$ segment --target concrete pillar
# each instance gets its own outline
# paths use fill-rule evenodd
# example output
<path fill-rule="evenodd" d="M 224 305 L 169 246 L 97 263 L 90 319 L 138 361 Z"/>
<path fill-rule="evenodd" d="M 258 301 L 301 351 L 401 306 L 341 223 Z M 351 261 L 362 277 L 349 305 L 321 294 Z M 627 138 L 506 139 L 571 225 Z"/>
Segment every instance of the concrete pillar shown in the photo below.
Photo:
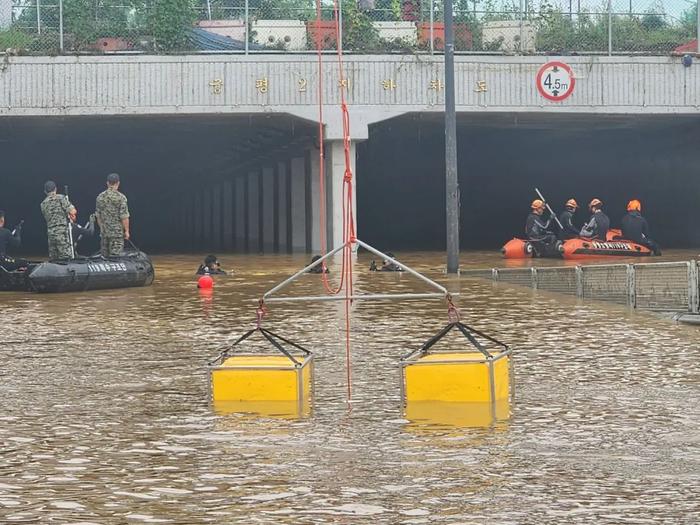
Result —
<path fill-rule="evenodd" d="M 235 202 L 234 220 L 235 232 L 235 249 L 240 252 L 246 251 L 246 179 L 243 177 L 237 177 L 234 184 L 235 188 L 234 202 Z"/>
<path fill-rule="evenodd" d="M 223 226 L 223 249 L 228 252 L 232 251 L 234 247 L 234 234 L 233 185 L 232 181 L 225 181 L 222 186 L 223 190 L 222 200 L 223 206 L 223 212 L 222 216 Z"/>
<path fill-rule="evenodd" d="M 247 197 L 248 213 L 248 246 L 247 248 L 249 252 L 260 252 L 260 246 L 261 233 L 259 197 L 260 198 L 260 172 L 250 172 L 248 175 L 248 193 Z"/>
<path fill-rule="evenodd" d="M 342 204 L 345 172 L 345 157 L 343 140 L 328 141 L 325 146 L 327 162 L 326 180 L 328 181 L 327 191 L 330 201 L 327 210 L 327 220 L 330 225 L 328 249 L 342 245 L 343 232 L 343 208 Z M 359 238 L 357 227 L 356 186 L 356 175 L 355 171 L 356 161 L 356 150 L 355 143 L 351 141 L 350 150 L 351 169 L 353 173 L 352 184 L 352 204 L 355 223 L 355 231 Z"/>
<path fill-rule="evenodd" d="M 315 254 L 320 254 L 321 250 L 320 227 L 320 160 L 318 150 L 313 149 L 308 152 L 307 157 L 309 165 L 309 173 L 308 188 L 309 200 L 307 204 L 307 208 L 309 217 L 309 233 L 307 250 Z"/>
<path fill-rule="evenodd" d="M 211 250 L 213 241 L 212 218 L 212 193 L 211 188 L 204 188 L 202 192 L 202 220 L 204 248 L 207 250 Z"/>
<path fill-rule="evenodd" d="M 197 192 L 194 197 L 193 213 L 194 233 L 192 241 L 192 249 L 197 251 L 201 248 L 202 232 L 202 205 L 201 192 Z"/>
<path fill-rule="evenodd" d="M 213 250 L 219 251 L 222 246 L 222 231 L 223 227 L 222 222 L 222 211 L 221 207 L 222 199 L 222 184 L 218 184 L 210 189 L 212 204 L 212 238 L 211 245 Z"/>
<path fill-rule="evenodd" d="M 288 203 L 287 166 L 287 162 L 278 162 L 276 173 L 277 185 L 277 200 L 276 204 L 277 212 L 277 225 L 276 229 L 277 235 L 277 252 L 282 253 L 286 253 L 289 248 L 287 236 L 288 211 Z"/>
<path fill-rule="evenodd" d="M 292 247 L 293 251 L 306 251 L 306 200 L 305 161 L 303 157 L 291 159 L 291 173 L 290 182 L 291 204 L 292 238 Z"/>
<path fill-rule="evenodd" d="M 263 192 L 262 197 L 262 244 L 264 253 L 270 253 L 274 251 L 274 230 L 275 204 L 274 193 L 275 189 L 274 174 L 274 168 L 270 167 L 266 167 L 261 170 Z"/>

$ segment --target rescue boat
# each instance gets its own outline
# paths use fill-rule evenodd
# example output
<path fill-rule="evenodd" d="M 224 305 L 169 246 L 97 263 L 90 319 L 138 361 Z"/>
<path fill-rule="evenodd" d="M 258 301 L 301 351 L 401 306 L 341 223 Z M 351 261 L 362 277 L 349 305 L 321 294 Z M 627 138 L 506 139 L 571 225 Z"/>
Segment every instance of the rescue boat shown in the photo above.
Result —
<path fill-rule="evenodd" d="M 0 291 L 20 291 L 44 293 L 54 293 L 150 286 L 154 279 L 154 267 L 149 257 L 141 251 L 133 251 L 117 257 L 104 258 L 99 256 L 63 261 L 53 261 L 37 263 L 30 263 L 25 270 L 7 271 L 0 267 Z"/>
<path fill-rule="evenodd" d="M 541 247 L 539 252 L 532 243 L 526 240 L 515 238 L 507 242 L 501 250 L 504 258 L 513 259 L 536 257 L 542 257 L 572 259 L 581 259 L 591 257 L 626 257 L 649 256 L 654 253 L 647 247 L 621 238 L 621 231 L 617 229 L 610 229 L 607 235 L 606 241 L 602 241 L 579 238 L 570 239 L 565 241 L 557 241 L 554 245 Z"/>

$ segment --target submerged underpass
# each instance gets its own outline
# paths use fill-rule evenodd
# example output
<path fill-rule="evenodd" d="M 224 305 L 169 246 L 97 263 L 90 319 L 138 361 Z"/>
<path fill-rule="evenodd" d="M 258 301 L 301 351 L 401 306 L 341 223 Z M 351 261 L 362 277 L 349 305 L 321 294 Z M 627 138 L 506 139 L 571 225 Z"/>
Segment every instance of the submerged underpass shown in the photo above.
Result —
<path fill-rule="evenodd" d="M 66 184 L 83 220 L 87 220 L 108 173 L 119 172 L 131 206 L 134 241 L 149 252 L 197 252 L 207 250 L 271 253 L 318 250 L 319 174 L 317 126 L 289 115 L 243 115 L 67 117 L 6 117 L 0 120 L 0 208 L 6 210 L 9 227 L 25 219 L 25 252 L 40 254 L 45 250 L 45 226 L 39 210 L 44 180 L 54 179 L 62 189 Z M 586 217 L 585 203 L 595 196 L 603 200 L 614 225 L 618 222 L 628 199 L 640 198 L 655 235 L 664 247 L 700 247 L 700 178 L 699 117 L 506 113 L 472 113 L 459 115 L 458 133 L 462 248 L 496 248 L 512 236 L 519 234 L 537 185 L 556 208 L 571 196 L 581 203 L 580 222 Z M 357 143 L 358 232 L 366 241 L 385 249 L 443 249 L 445 234 L 444 191 L 444 138 L 441 114 L 410 114 L 370 126 L 368 139 Z M 328 148 L 326 159 L 329 235 L 332 240 L 333 201 L 339 188 L 333 188 L 332 167 L 339 162 L 338 152 Z M 95 248 L 96 242 L 83 246 L 86 253 Z"/>

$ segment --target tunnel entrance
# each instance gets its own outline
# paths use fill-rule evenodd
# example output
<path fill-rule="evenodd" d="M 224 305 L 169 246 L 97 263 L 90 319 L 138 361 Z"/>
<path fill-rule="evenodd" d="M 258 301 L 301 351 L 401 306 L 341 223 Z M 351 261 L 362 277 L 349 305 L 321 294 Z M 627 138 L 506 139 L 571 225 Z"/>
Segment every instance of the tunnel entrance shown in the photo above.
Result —
<path fill-rule="evenodd" d="M 82 223 L 94 210 L 96 196 L 104 189 L 107 173 L 118 172 L 122 179 L 122 191 L 127 195 L 132 216 L 132 239 L 148 252 L 178 252 L 209 248 L 191 237 L 194 230 L 185 223 L 192 222 L 191 204 L 186 198 L 202 188 L 213 187 L 222 180 L 231 179 L 264 162 L 293 155 L 302 155 L 317 133 L 316 125 L 285 115 L 239 115 L 78 117 L 53 118 L 9 117 L 0 118 L 0 208 L 6 211 L 8 228 L 24 218 L 23 254 L 46 255 L 45 225 L 39 206 L 44 197 L 42 184 L 50 179 L 58 183 L 60 193 L 68 185 L 71 200 L 79 210 Z M 81 247 L 81 253 L 90 253 L 98 247 L 97 239 Z M 206 225 L 200 224 L 200 238 L 211 237 Z M 210 207 L 215 212 L 215 192 Z"/>
<path fill-rule="evenodd" d="M 573 196 L 582 207 L 577 215 L 579 224 L 589 217 L 585 205 L 595 196 L 602 200 L 614 226 L 618 226 L 628 200 L 636 198 L 641 200 L 653 234 L 664 247 L 687 248 L 700 246 L 700 147 L 700 117 L 672 115 L 666 116 L 527 114 L 459 114 L 458 121 L 458 146 L 461 199 L 461 241 L 463 249 L 496 248 L 512 237 L 521 235 L 536 185 L 541 189 L 556 211 L 560 211 L 565 201 Z M 358 146 L 358 222 L 362 237 L 372 244 L 389 249 L 445 249 L 445 176 L 443 115 L 414 113 L 372 126 L 369 140 Z"/>
<path fill-rule="evenodd" d="M 207 251 L 318 251 L 318 157 L 316 124 L 285 115 L 240 115 L 81 117 L 6 117 L 0 120 L 0 208 L 6 211 L 8 228 L 25 219 L 23 253 L 40 256 L 46 252 L 45 225 L 39 209 L 45 180 L 54 179 L 61 189 L 66 185 L 83 221 L 94 211 L 95 196 L 103 190 L 107 173 L 120 173 L 132 213 L 132 238 L 148 253 Z M 700 175 L 700 116 L 579 115 L 476 113 L 458 116 L 459 173 L 461 188 L 461 239 L 463 249 L 496 248 L 520 233 L 537 185 L 557 210 L 572 196 L 584 207 L 577 216 L 579 223 L 586 219 L 585 205 L 593 196 L 602 199 L 614 225 L 618 224 L 628 199 L 640 198 L 654 234 L 664 247 L 700 247 Z M 371 126 L 369 140 L 357 144 L 358 234 L 369 243 L 386 250 L 444 250 L 445 229 L 444 194 L 444 134 L 441 114 L 411 114 Z M 96 238 L 80 248 L 85 255 L 97 249 Z"/>

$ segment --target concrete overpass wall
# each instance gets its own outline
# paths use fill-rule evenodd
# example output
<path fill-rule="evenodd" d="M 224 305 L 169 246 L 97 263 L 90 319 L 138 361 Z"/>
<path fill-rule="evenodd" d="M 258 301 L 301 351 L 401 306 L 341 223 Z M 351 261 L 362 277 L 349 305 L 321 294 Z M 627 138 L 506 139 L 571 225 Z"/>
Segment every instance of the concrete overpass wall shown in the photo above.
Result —
<path fill-rule="evenodd" d="M 83 115 L 282 112 L 313 119 L 317 118 L 318 80 L 316 57 L 310 56 L 268 56 L 246 56 L 12 57 L 0 71 L 0 115 Z M 538 68 L 553 57 L 494 57 L 474 56 L 456 58 L 457 103 L 459 111 L 480 111 L 634 113 L 694 113 L 700 111 L 700 64 L 685 68 L 678 57 L 564 57 L 576 76 L 576 87 L 572 96 L 563 102 L 550 102 L 537 93 L 535 78 Z M 390 56 L 350 56 L 346 58 L 348 99 L 353 108 L 354 133 L 359 139 L 366 135 L 366 124 L 408 112 L 441 110 L 444 94 L 440 84 L 444 77 L 441 57 Z M 324 101 L 330 105 L 339 103 L 337 64 L 329 56 L 323 73 Z M 339 133 L 337 112 L 328 110 L 329 138 Z"/>

